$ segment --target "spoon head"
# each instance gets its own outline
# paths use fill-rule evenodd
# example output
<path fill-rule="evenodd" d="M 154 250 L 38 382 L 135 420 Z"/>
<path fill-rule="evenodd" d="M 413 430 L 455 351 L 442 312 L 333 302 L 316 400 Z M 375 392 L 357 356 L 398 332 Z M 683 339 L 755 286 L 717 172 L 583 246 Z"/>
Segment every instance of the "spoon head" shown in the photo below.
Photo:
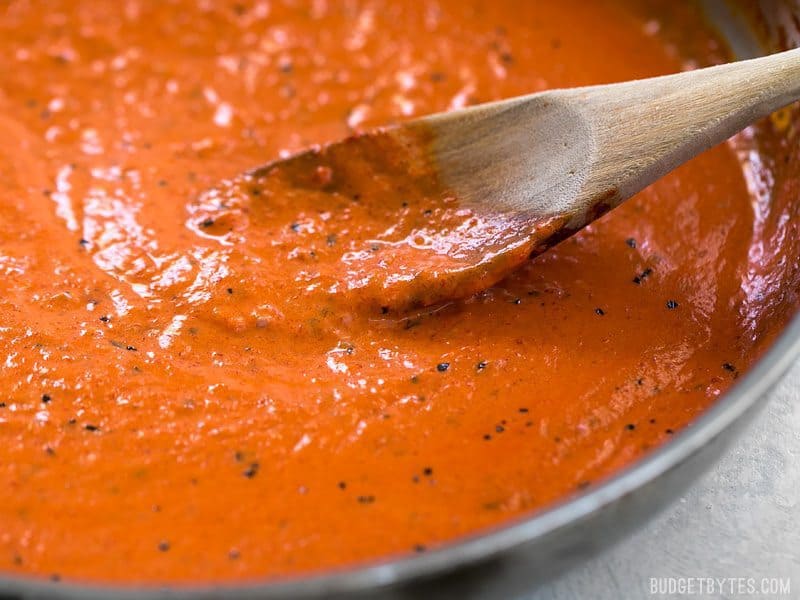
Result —
<path fill-rule="evenodd" d="M 464 203 L 478 212 L 508 212 L 526 216 L 530 221 L 579 217 L 582 211 L 581 200 L 596 150 L 592 128 L 574 102 L 573 93 L 569 94 L 571 101 L 564 101 L 562 92 L 554 91 L 500 102 L 479 105 L 459 111 L 427 117 L 411 125 L 429 131 L 430 151 L 438 175 L 447 187 L 453 190 Z M 575 219 L 576 228 L 584 224 Z"/>
<path fill-rule="evenodd" d="M 284 160 L 272 162 L 247 174 L 250 187 L 259 190 L 258 202 L 293 207 L 294 222 L 301 223 L 310 215 L 328 215 L 327 219 L 316 219 L 313 227 L 297 226 L 297 241 L 307 248 L 316 248 L 312 264 L 304 265 L 306 275 L 344 305 L 361 304 L 378 311 L 401 311 L 471 295 L 492 285 L 538 250 L 544 249 L 565 223 L 561 216 L 542 218 L 529 211 L 516 211 L 503 204 L 475 203 L 470 195 L 466 200 L 447 184 L 448 173 L 441 172 L 435 151 L 437 129 L 419 123 L 384 129 L 352 137 L 330 145 L 309 150 Z M 328 245 L 332 237 L 337 240 L 335 249 Z M 302 284 L 308 288 L 309 278 L 305 277 Z"/>

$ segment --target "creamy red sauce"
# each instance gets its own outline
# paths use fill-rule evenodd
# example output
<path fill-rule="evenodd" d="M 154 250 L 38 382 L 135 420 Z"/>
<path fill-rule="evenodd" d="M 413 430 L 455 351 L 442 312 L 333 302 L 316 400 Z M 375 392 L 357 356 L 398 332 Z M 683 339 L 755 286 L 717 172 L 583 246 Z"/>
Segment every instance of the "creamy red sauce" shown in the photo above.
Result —
<path fill-rule="evenodd" d="M 0 209 L 3 222 L 0 256 L 0 390 L 0 572 L 73 580 L 182 583 L 282 577 L 432 549 L 464 535 L 509 522 L 594 485 L 666 440 L 697 417 L 746 369 L 797 298 L 776 296 L 785 264 L 777 258 L 789 226 L 763 194 L 772 166 L 749 136 L 709 151 L 494 286 L 465 299 L 404 312 L 381 300 L 388 273 L 431 240 L 430 223 L 450 222 L 469 239 L 475 223 L 436 194 L 419 204 L 376 207 L 340 190 L 332 204 L 311 187 L 294 195 L 276 193 L 250 169 L 316 144 L 420 115 L 550 88 L 602 83 L 665 73 L 725 58 L 725 50 L 692 9 L 665 2 L 398 2 L 101 2 L 12 0 L 0 14 Z M 424 301 L 433 264 L 422 261 L 407 274 Z"/>

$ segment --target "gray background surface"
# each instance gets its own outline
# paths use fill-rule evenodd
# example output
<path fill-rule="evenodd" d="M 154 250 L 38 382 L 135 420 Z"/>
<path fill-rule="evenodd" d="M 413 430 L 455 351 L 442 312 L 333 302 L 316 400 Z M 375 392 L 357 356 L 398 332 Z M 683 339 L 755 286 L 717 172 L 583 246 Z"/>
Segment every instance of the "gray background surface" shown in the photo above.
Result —
<path fill-rule="evenodd" d="M 743 436 L 714 468 L 673 505 L 632 536 L 593 560 L 578 567 L 526 597 L 531 600 L 663 598 L 650 593 L 650 577 L 775 577 L 790 578 L 791 593 L 780 598 L 800 598 L 800 366 L 798 362 L 773 393 L 766 406 Z M 697 595 L 690 598 L 744 598 L 748 595 Z"/>

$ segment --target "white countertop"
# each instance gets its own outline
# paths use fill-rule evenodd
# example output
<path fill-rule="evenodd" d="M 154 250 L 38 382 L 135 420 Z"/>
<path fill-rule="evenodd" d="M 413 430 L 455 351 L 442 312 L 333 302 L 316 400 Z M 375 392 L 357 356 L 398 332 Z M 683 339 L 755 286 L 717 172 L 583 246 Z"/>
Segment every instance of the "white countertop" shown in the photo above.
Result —
<path fill-rule="evenodd" d="M 776 389 L 766 406 L 740 440 L 734 442 L 721 461 L 674 504 L 644 527 L 613 548 L 527 596 L 524 600 L 555 600 L 578 599 L 617 600 L 649 598 L 754 598 L 741 588 L 731 593 L 729 585 L 748 585 L 724 582 L 724 592 L 717 594 L 699 594 L 699 582 L 683 581 L 680 585 L 695 585 L 692 595 L 662 595 L 650 593 L 651 577 L 686 578 L 690 577 L 755 578 L 759 588 L 763 577 L 790 579 L 790 594 L 760 594 L 756 597 L 800 598 L 800 366 L 799 362 Z"/>

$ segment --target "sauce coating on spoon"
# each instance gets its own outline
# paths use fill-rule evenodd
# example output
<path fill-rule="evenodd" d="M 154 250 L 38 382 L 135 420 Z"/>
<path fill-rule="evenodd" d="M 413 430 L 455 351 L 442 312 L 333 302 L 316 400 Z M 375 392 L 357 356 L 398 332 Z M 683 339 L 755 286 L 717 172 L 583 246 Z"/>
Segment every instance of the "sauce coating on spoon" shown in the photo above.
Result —
<path fill-rule="evenodd" d="M 554 223 L 531 224 L 519 215 L 470 208 L 441 184 L 427 150 L 426 132 L 391 129 L 351 137 L 340 143 L 309 151 L 250 172 L 201 195 L 193 211 L 193 225 L 200 234 L 238 247 L 255 267 L 246 277 L 259 286 L 250 292 L 254 304 L 250 316 L 258 315 L 257 304 L 273 306 L 281 316 L 292 305 L 301 302 L 310 316 L 326 309 L 334 316 L 342 306 L 358 306 L 360 311 L 403 311 L 470 296 L 489 287 L 528 258 L 534 248 L 551 234 Z M 275 249 L 289 242 L 293 260 L 282 267 L 268 262 L 283 259 Z M 247 322 L 247 301 L 240 298 L 237 322 Z M 287 242 L 275 243 L 277 232 L 292 231 Z"/>

